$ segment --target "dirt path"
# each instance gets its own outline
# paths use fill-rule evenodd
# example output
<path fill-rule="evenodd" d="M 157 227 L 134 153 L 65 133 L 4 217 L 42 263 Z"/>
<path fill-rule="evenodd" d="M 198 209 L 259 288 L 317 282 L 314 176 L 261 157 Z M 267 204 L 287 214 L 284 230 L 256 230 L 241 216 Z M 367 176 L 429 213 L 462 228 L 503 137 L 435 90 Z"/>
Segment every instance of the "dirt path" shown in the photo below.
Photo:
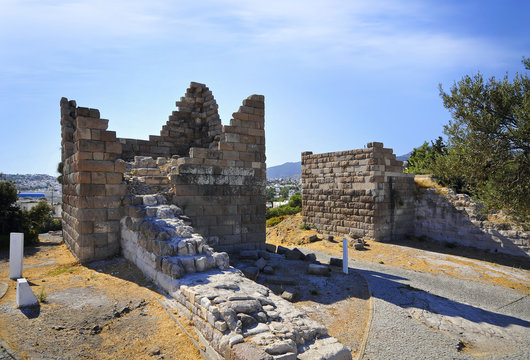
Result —
<path fill-rule="evenodd" d="M 191 341 L 178 326 L 156 299 L 163 296 L 150 289 L 152 285 L 134 266 L 119 258 L 103 262 L 95 263 L 88 268 L 79 264 L 58 237 L 43 237 L 38 247 L 25 249 L 23 276 L 27 278 L 35 294 L 44 300 L 37 309 L 20 310 L 15 307 L 16 282 L 8 279 L 8 253 L 0 253 L 0 283 L 9 284 L 6 294 L 0 300 L 0 337 L 22 358 L 59 359 L 201 359 L 200 354 Z M 187 319 L 181 317 L 180 321 L 193 333 Z"/>
<path fill-rule="evenodd" d="M 457 278 L 498 285 L 516 290 L 524 294 L 530 294 L 530 278 L 529 273 L 530 263 L 527 259 L 497 254 L 490 254 L 479 250 L 462 247 L 450 247 L 417 239 L 392 244 L 368 241 L 366 249 L 362 251 L 349 250 L 350 259 L 374 263 L 384 264 L 390 266 L 435 274 L 445 274 Z M 342 257 L 342 245 L 338 242 L 319 241 L 312 243 L 308 242 L 309 235 L 318 234 L 315 230 L 301 230 L 302 221 L 301 214 L 289 217 L 275 227 L 267 229 L 267 242 L 278 245 L 291 246 L 302 246 L 306 248 L 325 252 L 333 256 Z"/>

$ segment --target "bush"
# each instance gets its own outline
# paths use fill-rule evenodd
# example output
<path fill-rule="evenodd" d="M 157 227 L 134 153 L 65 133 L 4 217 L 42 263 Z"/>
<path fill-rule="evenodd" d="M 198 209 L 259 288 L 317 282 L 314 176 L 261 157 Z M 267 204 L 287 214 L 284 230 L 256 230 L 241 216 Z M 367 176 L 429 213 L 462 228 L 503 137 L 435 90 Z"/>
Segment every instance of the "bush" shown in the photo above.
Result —
<path fill-rule="evenodd" d="M 266 220 L 266 225 L 267 227 L 271 227 L 275 226 L 281 222 L 285 219 L 285 216 L 277 216 L 279 217 L 274 217 Z"/>
<path fill-rule="evenodd" d="M 285 215 L 293 215 L 298 213 L 301 212 L 301 207 L 290 207 L 288 203 L 287 205 L 283 205 L 276 208 L 267 209 L 266 212 L 266 219 L 268 219 Z"/>

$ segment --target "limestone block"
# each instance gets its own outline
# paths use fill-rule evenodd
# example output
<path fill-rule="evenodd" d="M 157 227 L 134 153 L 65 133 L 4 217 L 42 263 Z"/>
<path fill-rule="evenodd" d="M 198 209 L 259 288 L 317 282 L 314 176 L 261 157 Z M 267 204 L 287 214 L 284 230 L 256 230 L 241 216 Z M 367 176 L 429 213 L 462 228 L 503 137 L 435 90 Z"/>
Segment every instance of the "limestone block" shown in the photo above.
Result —
<path fill-rule="evenodd" d="M 19 278 L 17 280 L 16 301 L 19 308 L 39 305 L 36 297 L 30 288 L 29 284 L 25 278 Z"/>

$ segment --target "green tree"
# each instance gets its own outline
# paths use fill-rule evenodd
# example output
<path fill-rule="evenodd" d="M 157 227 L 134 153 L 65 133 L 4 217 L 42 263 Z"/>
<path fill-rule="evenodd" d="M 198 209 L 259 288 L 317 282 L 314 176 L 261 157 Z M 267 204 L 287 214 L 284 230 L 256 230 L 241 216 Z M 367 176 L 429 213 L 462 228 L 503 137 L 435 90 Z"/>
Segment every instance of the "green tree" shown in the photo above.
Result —
<path fill-rule="evenodd" d="M 449 92 L 445 93 L 440 85 L 440 92 L 444 106 L 451 112 L 452 120 L 443 128 L 448 140 L 447 154 L 439 161 L 435 161 L 434 174 L 443 182 L 451 184 L 460 178 L 462 189 L 478 197 L 491 209 L 504 209 L 520 218 L 529 219 L 530 212 L 530 80 L 527 74 L 517 74 L 511 81 L 507 73 L 501 81 L 493 77 L 486 81 L 481 73 L 474 76 L 466 76 L 452 86 Z M 530 70 L 530 60 L 523 58 L 524 67 Z"/>
<path fill-rule="evenodd" d="M 414 148 L 405 166 L 405 171 L 410 173 L 421 174 L 432 174 L 434 164 L 440 156 L 445 155 L 446 151 L 446 146 L 443 141 L 442 137 L 438 137 L 438 138 L 435 142 L 431 141 L 431 146 L 426 142 L 422 143 L 424 144 L 418 148 Z"/>
<path fill-rule="evenodd" d="M 38 232 L 30 228 L 28 213 L 22 210 L 17 206 L 16 202 L 18 199 L 17 189 L 13 182 L 3 179 L 0 173 L 0 248 L 7 247 L 9 243 L 9 234 L 12 232 L 23 232 L 25 241 L 24 242 L 25 245 L 32 244 L 38 241 Z"/>

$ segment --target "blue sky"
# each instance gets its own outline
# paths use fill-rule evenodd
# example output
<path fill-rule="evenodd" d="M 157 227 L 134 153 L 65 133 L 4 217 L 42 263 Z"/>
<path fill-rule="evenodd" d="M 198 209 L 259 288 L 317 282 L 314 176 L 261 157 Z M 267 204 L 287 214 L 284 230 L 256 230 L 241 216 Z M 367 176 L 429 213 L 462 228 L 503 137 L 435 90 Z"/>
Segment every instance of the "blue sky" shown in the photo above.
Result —
<path fill-rule="evenodd" d="M 76 100 L 78 105 L 100 109 L 102 117 L 110 119 L 109 130 L 116 130 L 119 137 L 142 138 L 157 134 L 191 81 L 204 82 L 213 92 L 219 105 L 223 124 L 228 124 L 231 115 L 249 94 L 264 94 L 266 99 L 266 138 L 268 166 L 299 160 L 301 151 L 325 152 L 359 148 L 371 141 L 380 141 L 400 155 L 442 134 L 443 126 L 450 118 L 439 97 L 438 83 L 447 89 L 464 75 L 480 71 L 487 77 L 522 72 L 521 56 L 530 57 L 530 1 L 409 1 L 405 0 L 359 1 L 275 1 L 228 0 L 191 2 L 163 0 L 0 0 L 0 173 L 53 173 L 60 158 L 59 99 L 64 96 Z"/>

